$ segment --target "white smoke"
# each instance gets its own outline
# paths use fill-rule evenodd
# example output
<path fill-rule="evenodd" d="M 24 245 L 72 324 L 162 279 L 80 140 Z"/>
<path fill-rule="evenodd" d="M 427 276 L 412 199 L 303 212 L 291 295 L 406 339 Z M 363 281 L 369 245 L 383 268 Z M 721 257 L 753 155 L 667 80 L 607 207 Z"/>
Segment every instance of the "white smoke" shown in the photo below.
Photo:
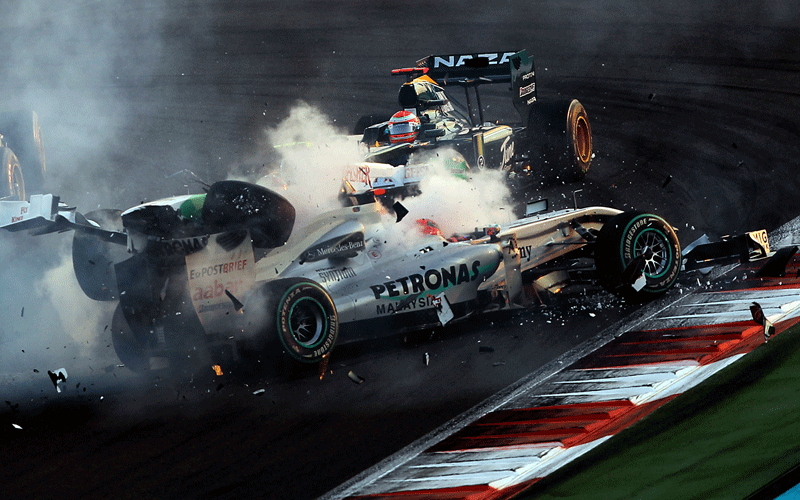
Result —
<path fill-rule="evenodd" d="M 46 381 L 46 371 L 64 367 L 70 374 L 79 376 L 119 362 L 110 343 L 110 331 L 106 327 L 110 322 L 115 303 L 102 303 L 93 301 L 84 295 L 73 273 L 70 247 L 72 234 L 58 234 L 36 237 L 25 234 L 13 234 L 2 232 L 0 240 L 0 251 L 11 266 L 0 269 L 0 303 L 2 303 L 3 323 L 0 329 L 0 380 L 23 381 L 41 379 Z M 10 393 L 16 389 L 8 385 L 3 392 Z"/>
<path fill-rule="evenodd" d="M 505 173 L 498 170 L 480 170 L 473 167 L 464 174 L 450 169 L 447 163 L 451 158 L 460 159 L 461 155 L 451 149 L 438 149 L 426 158 L 419 160 L 428 165 L 428 169 L 420 184 L 421 196 L 403 199 L 402 204 L 409 210 L 409 219 L 416 220 L 422 218 L 430 219 L 437 223 L 447 237 L 453 233 L 468 232 L 477 228 L 511 221 L 513 216 L 509 189 L 505 179 Z"/>
<path fill-rule="evenodd" d="M 301 102 L 291 110 L 289 116 L 275 127 L 265 131 L 268 147 L 279 157 L 279 166 L 272 171 L 268 181 L 263 183 L 272 189 L 285 187 L 284 195 L 292 202 L 297 211 L 298 224 L 320 213 L 342 207 L 338 197 L 345 169 L 349 165 L 363 161 L 363 154 L 358 147 L 358 138 L 350 136 L 332 126 L 332 120 L 316 108 Z"/>
<path fill-rule="evenodd" d="M 279 166 L 260 181 L 269 188 L 280 190 L 292 202 L 298 213 L 298 224 L 325 211 L 342 207 L 338 197 L 345 169 L 364 160 L 364 151 L 359 146 L 357 137 L 349 136 L 332 125 L 332 120 L 316 108 L 305 103 L 300 103 L 290 111 L 289 116 L 274 128 L 264 131 L 269 150 L 279 156 Z M 513 218 L 509 189 L 505 181 L 505 173 L 497 170 L 479 170 L 473 167 L 463 175 L 452 171 L 447 164 L 451 158 L 464 158 L 458 153 L 445 147 L 428 153 L 416 154 L 411 161 L 417 165 L 425 165 L 427 169 L 420 186 L 423 195 L 407 198 L 401 202 L 411 211 L 408 217 L 399 227 L 410 228 L 417 219 L 425 218 L 435 221 L 446 235 L 473 230 L 477 227 L 508 222 Z"/>

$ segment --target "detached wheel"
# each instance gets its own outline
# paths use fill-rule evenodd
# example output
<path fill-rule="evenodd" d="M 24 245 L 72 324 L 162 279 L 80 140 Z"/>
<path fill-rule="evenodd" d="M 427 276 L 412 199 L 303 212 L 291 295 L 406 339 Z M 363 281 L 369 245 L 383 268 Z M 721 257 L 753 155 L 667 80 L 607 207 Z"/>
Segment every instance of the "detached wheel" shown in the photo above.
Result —
<path fill-rule="evenodd" d="M 46 169 L 45 156 L 38 116 L 34 111 L 16 111 L 0 113 L 0 135 L 2 135 L 6 145 L 15 152 L 21 165 L 21 169 L 27 181 L 27 192 L 34 194 L 42 194 L 46 176 Z"/>
<path fill-rule="evenodd" d="M 603 225 L 596 241 L 595 256 L 596 265 L 602 284 L 613 293 L 635 300 L 649 300 L 665 292 L 675 283 L 680 269 L 681 255 L 680 243 L 673 229 L 664 219 L 652 214 L 637 212 L 621 213 L 613 217 Z M 642 272 L 646 281 L 643 287 L 637 291 L 628 280 L 638 277 Z"/>
<path fill-rule="evenodd" d="M 116 353 L 120 361 L 133 372 L 138 373 L 148 372 L 150 368 L 149 359 L 146 355 L 146 345 L 144 339 L 137 335 L 127 322 L 123 313 L 121 304 L 118 304 L 116 308 L 113 316 L 111 328 L 112 342 Z"/>
<path fill-rule="evenodd" d="M 537 162 L 547 178 L 553 178 L 571 182 L 583 179 L 589 171 L 592 157 L 592 137 L 591 128 L 586 110 L 577 99 L 552 102 L 538 102 L 531 110 L 528 126 L 528 134 L 531 146 L 529 152 L 532 161 Z"/>
<path fill-rule="evenodd" d="M 0 186 L 0 199 L 15 201 L 26 201 L 26 191 L 23 173 L 18 160 L 15 154 L 11 149 L 4 147 L 0 147 L 0 164 L 3 173 L 2 182 Z"/>

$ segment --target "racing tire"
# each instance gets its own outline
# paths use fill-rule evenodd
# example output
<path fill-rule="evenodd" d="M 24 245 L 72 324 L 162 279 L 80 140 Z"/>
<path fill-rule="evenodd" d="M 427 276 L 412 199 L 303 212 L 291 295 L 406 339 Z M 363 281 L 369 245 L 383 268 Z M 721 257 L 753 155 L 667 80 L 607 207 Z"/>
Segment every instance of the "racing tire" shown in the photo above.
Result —
<path fill-rule="evenodd" d="M 592 134 L 587 112 L 581 103 L 576 99 L 551 102 L 543 101 L 536 103 L 530 112 L 527 131 L 530 143 L 529 155 L 535 166 L 537 162 L 546 178 L 570 182 L 579 181 L 585 177 L 589 170 L 592 158 Z"/>
<path fill-rule="evenodd" d="M 595 244 L 595 262 L 601 284 L 611 292 L 634 301 L 647 301 L 665 293 L 677 280 L 681 264 L 681 250 L 679 241 L 672 227 L 663 219 L 655 215 L 641 212 L 627 212 L 612 217 L 601 228 Z M 640 258 L 638 265 L 643 266 L 641 270 L 645 278 L 645 285 L 638 291 L 629 283 L 625 282 L 624 276 L 636 258 Z"/>
<path fill-rule="evenodd" d="M 353 135 L 363 135 L 364 131 L 370 126 L 389 121 L 390 117 L 383 114 L 372 114 L 368 115 L 365 115 L 359 118 L 355 125 L 353 129 Z"/>
<path fill-rule="evenodd" d="M 24 176 L 19 162 L 15 154 L 11 149 L 4 147 L 0 147 L 0 158 L 3 175 L 2 184 L 0 187 L 0 199 L 15 201 L 26 201 L 26 188 Z"/>
<path fill-rule="evenodd" d="M 136 373 L 141 373 L 149 371 L 150 367 L 149 360 L 146 353 L 146 345 L 143 339 L 138 337 L 127 321 L 124 315 L 121 304 L 118 304 L 116 308 L 112 319 L 111 330 L 112 343 L 117 356 L 122 363 L 132 371 Z"/>
<path fill-rule="evenodd" d="M 46 177 L 46 167 L 44 150 L 38 116 L 35 111 L 17 111 L 0 113 L 0 133 L 5 141 L 5 145 L 14 151 L 19 160 L 27 185 L 27 192 L 34 194 L 44 193 L 44 185 Z"/>
<path fill-rule="evenodd" d="M 118 298 L 118 290 L 114 265 L 130 257 L 125 246 L 106 242 L 93 235 L 76 231 L 73 237 L 72 251 L 73 269 L 77 280 L 83 292 L 90 298 L 97 301 L 110 301 Z M 104 229 L 123 231 L 121 216 L 122 211 L 110 209 L 101 209 L 87 213 L 84 217 L 88 220 Z"/>
<path fill-rule="evenodd" d="M 280 342 L 280 347 L 290 358 L 303 363 L 318 363 L 332 351 L 338 337 L 339 324 L 337 311 L 330 295 L 318 284 L 311 280 L 299 278 L 290 278 L 267 283 L 260 292 L 256 294 L 245 304 L 244 311 L 249 318 L 243 330 L 245 337 L 239 344 L 240 350 L 251 355 L 256 349 L 269 349 L 271 340 L 276 337 Z"/>

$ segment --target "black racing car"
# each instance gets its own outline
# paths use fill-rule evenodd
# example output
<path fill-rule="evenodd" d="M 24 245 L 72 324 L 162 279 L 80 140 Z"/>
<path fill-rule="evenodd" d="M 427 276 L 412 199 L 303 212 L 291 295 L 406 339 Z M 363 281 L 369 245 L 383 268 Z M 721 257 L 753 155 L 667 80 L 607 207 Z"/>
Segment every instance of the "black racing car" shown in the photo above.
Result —
<path fill-rule="evenodd" d="M 415 67 L 393 70 L 394 74 L 407 76 L 407 80 L 400 88 L 398 101 L 401 109 L 416 114 L 421 123 L 415 142 L 392 143 L 389 120 L 386 116 L 371 115 L 363 117 L 357 122 L 354 133 L 363 134 L 362 141 L 369 148 L 365 161 L 399 166 L 415 162 L 413 157 L 433 148 L 451 147 L 462 155 L 471 169 L 493 168 L 508 171 L 511 179 L 542 178 L 567 182 L 581 179 L 587 174 L 592 158 L 592 133 L 586 110 L 577 99 L 541 100 L 537 97 L 533 59 L 524 50 L 517 52 L 501 52 L 437 56 L 432 55 L 418 61 Z M 511 83 L 512 102 L 521 117 L 521 124 L 498 124 L 485 122 L 478 87 L 488 83 Z M 447 87 L 459 86 L 465 89 L 466 107 L 443 89 Z"/>

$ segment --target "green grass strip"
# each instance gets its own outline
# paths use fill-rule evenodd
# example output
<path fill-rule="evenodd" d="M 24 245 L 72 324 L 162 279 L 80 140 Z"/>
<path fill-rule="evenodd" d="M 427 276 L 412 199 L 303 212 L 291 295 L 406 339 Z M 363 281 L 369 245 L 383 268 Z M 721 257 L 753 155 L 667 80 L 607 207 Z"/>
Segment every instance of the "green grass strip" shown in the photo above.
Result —
<path fill-rule="evenodd" d="M 800 327 L 796 326 L 773 338 L 738 361 L 665 405 L 646 418 L 534 485 L 518 498 L 533 499 L 690 499 L 742 499 L 755 492 L 775 478 L 800 463 Z"/>

